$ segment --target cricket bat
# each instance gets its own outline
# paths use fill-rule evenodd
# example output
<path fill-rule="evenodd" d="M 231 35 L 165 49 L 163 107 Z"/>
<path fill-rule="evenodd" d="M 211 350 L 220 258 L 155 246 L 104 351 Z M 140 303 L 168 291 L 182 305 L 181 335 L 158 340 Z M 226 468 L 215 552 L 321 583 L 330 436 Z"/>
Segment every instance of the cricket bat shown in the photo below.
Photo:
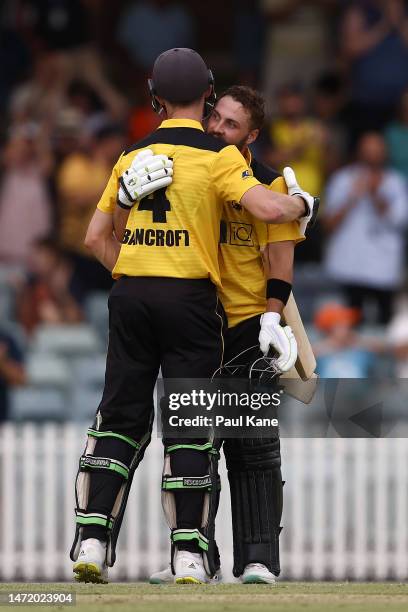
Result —
<path fill-rule="evenodd" d="M 282 374 L 279 379 L 280 380 L 280 384 L 283 388 L 286 394 L 305 404 L 309 404 L 312 400 L 315 394 L 317 387 L 318 376 L 314 373 L 312 375 L 308 380 L 302 380 L 294 366 L 291 370 Z"/>
<path fill-rule="evenodd" d="M 302 322 L 293 294 L 291 293 L 282 315 L 285 323 L 291 327 L 297 342 L 298 356 L 295 365 L 296 370 L 302 380 L 306 381 L 313 377 L 316 367 L 316 361 L 311 344 L 310 343 Z"/>

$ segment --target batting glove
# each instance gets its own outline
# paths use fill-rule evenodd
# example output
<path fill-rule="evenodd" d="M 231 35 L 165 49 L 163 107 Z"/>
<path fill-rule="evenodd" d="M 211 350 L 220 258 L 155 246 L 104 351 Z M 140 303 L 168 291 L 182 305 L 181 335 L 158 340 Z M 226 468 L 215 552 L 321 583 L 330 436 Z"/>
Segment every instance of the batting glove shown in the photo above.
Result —
<path fill-rule="evenodd" d="M 291 369 L 295 364 L 297 357 L 297 342 L 290 326 L 281 327 L 280 322 L 281 317 L 279 313 L 273 312 L 265 312 L 261 318 L 261 329 L 259 335 L 260 350 L 266 356 L 271 348 L 275 350 L 278 354 L 277 364 L 282 373 Z"/>
<path fill-rule="evenodd" d="M 301 188 L 298 183 L 294 172 L 291 167 L 285 167 L 283 170 L 283 176 L 288 190 L 288 194 L 292 196 L 300 196 L 305 201 L 307 213 L 300 219 L 300 231 L 304 236 L 306 232 L 306 228 L 313 226 L 316 219 L 320 202 L 320 199 L 312 196 Z"/>
<path fill-rule="evenodd" d="M 130 168 L 123 173 L 119 180 L 118 204 L 123 208 L 131 208 L 137 200 L 138 201 L 157 190 L 164 188 L 170 185 L 172 181 L 173 169 L 173 161 L 165 155 L 154 155 L 153 150 L 147 149 L 138 153 L 133 160 Z"/>

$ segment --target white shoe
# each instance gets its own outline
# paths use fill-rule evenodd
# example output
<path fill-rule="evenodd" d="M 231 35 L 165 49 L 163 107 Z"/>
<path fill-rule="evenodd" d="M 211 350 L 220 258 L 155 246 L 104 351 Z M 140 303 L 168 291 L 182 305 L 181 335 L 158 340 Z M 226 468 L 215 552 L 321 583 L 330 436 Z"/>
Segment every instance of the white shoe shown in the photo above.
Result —
<path fill-rule="evenodd" d="M 149 581 L 150 584 L 165 584 L 174 582 L 174 576 L 171 569 L 171 563 L 163 570 L 155 572 L 150 576 Z"/>
<path fill-rule="evenodd" d="M 251 563 L 246 566 L 240 580 L 244 584 L 272 584 L 276 582 L 277 576 L 270 572 L 267 567 L 263 564 L 259 563 Z"/>
<path fill-rule="evenodd" d="M 192 553 L 188 551 L 182 550 L 177 552 L 175 563 L 175 571 L 174 582 L 178 584 L 205 584 L 211 582 L 204 568 L 202 556 L 200 553 Z"/>
<path fill-rule="evenodd" d="M 79 582 L 106 583 L 108 582 L 108 571 L 105 558 L 106 558 L 106 543 L 94 538 L 90 538 L 82 541 L 77 561 L 74 563 L 73 570 L 75 574 L 75 580 Z"/>
<path fill-rule="evenodd" d="M 150 575 L 149 584 L 163 584 L 174 583 L 175 578 L 172 572 L 170 563 L 164 570 L 158 571 Z M 218 584 L 223 581 L 222 580 L 221 570 L 218 570 L 214 576 L 209 580 L 209 584 L 213 585 Z"/>

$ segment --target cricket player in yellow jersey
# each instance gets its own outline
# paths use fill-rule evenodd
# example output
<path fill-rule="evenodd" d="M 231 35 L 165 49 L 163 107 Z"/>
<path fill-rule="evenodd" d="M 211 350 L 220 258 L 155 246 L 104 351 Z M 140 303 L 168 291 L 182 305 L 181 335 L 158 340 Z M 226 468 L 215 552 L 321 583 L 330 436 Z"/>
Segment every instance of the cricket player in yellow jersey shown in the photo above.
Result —
<path fill-rule="evenodd" d="M 106 569 L 115 562 L 115 547 L 133 474 L 149 441 L 153 416 L 153 391 L 160 366 L 165 379 L 210 378 L 222 361 L 224 315 L 216 290 L 221 286 L 218 259 L 219 228 L 224 201 L 235 200 L 265 222 L 283 223 L 303 217 L 307 220 L 313 213 L 313 198 L 300 190 L 293 196 L 274 193 L 264 188 L 249 169 L 239 150 L 205 134 L 201 125 L 205 103 L 213 94 L 213 77 L 201 57 L 192 49 L 172 49 L 157 57 L 150 85 L 154 105 L 157 110 L 165 109 L 167 118 L 154 133 L 125 151 L 114 168 L 109 182 L 101 198 L 87 234 L 87 240 L 100 260 L 110 267 L 116 282 L 109 298 L 109 342 L 104 392 L 94 424 L 88 432 L 88 442 L 77 478 L 77 529 L 71 554 L 77 579 L 81 581 L 106 581 Z M 217 467 L 218 451 L 209 440 L 180 439 L 165 440 L 165 468 L 163 478 L 163 493 L 167 519 L 171 527 L 172 568 L 176 583 L 207 583 L 218 569 L 214 565 L 214 523 L 217 501 Z M 119 225 L 124 217 L 126 225 L 116 262 L 112 220 Z M 140 197 L 155 179 L 167 181 L 167 187 L 140 201 Z"/>
<path fill-rule="evenodd" d="M 291 328 L 280 326 L 280 316 L 290 293 L 293 274 L 294 248 L 304 237 L 297 221 L 279 225 L 268 225 L 260 222 L 234 200 L 224 204 L 220 248 L 220 265 L 222 288 L 219 292 L 228 320 L 224 363 L 253 362 L 259 354 L 259 346 L 265 355 L 271 346 L 278 355 L 278 365 L 282 371 L 287 371 L 294 365 L 297 356 L 296 345 Z M 279 434 L 277 429 L 274 436 L 250 439 L 226 438 L 223 447 L 227 465 L 230 488 L 234 546 L 234 575 L 244 583 L 273 583 L 280 572 L 279 549 L 279 538 L 283 496 Z M 249 88 L 237 86 L 229 89 L 220 98 L 209 119 L 207 132 L 230 144 L 236 144 L 252 169 L 255 177 L 272 190 L 287 193 L 286 183 L 278 173 L 253 159 L 248 147 L 257 137 L 265 121 L 264 100 L 257 92 Z"/>
<path fill-rule="evenodd" d="M 265 354 L 271 345 L 277 353 L 280 370 L 287 371 L 294 365 L 297 356 L 296 343 L 290 328 L 280 326 L 280 316 L 291 289 L 295 245 L 305 238 L 297 221 L 276 225 L 261 223 L 235 200 L 224 202 L 220 235 L 220 267 L 222 286 L 218 291 L 228 319 L 228 329 L 225 335 L 224 364 L 251 363 L 259 356 L 259 346 Z M 226 439 L 223 446 L 227 463 L 230 486 L 234 544 L 234 574 L 245 583 L 273 583 L 280 572 L 279 555 L 279 536 L 282 511 L 282 480 L 280 466 L 280 443 L 277 435 L 269 439 Z M 207 132 L 229 144 L 235 144 L 246 159 L 256 178 L 271 190 L 287 194 L 287 185 L 279 173 L 256 161 L 247 147 L 256 140 L 265 120 L 265 104 L 261 95 L 249 87 L 233 86 L 221 95 L 208 119 Z M 167 569 L 153 574 L 149 580 L 153 583 L 172 582 L 171 570 Z"/>

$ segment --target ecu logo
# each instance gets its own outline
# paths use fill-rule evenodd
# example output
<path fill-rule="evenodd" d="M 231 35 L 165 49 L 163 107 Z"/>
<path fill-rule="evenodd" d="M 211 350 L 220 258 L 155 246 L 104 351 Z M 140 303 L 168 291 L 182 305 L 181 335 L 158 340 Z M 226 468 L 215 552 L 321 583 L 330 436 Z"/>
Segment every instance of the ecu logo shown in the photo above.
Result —
<path fill-rule="evenodd" d="M 220 226 L 220 244 L 229 244 L 235 246 L 240 246 L 253 247 L 255 246 L 253 238 L 253 226 L 250 224 L 239 222 L 227 222 L 222 219 Z"/>

